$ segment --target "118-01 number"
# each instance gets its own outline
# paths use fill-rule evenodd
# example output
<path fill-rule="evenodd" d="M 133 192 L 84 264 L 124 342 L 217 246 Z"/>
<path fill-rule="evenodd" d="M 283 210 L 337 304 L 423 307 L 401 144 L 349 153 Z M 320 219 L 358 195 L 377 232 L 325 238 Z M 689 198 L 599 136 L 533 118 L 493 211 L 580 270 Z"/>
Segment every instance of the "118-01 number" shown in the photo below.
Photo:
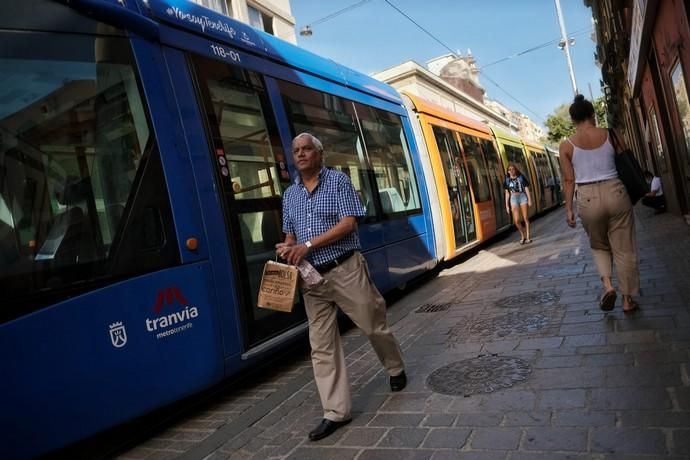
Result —
<path fill-rule="evenodd" d="M 235 51 L 231 50 L 227 50 L 220 46 L 211 43 L 210 47 L 213 53 L 217 56 L 221 57 L 225 59 L 229 59 L 235 62 L 241 62 L 241 58 L 240 54 Z"/>

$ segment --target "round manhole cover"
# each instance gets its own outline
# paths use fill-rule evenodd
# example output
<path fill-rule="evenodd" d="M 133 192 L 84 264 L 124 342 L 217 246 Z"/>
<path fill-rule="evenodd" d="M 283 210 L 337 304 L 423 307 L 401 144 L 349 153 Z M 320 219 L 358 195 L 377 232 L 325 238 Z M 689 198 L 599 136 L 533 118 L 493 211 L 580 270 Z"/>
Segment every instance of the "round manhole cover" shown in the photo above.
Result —
<path fill-rule="evenodd" d="M 453 363 L 440 368 L 431 373 L 427 379 L 427 386 L 434 392 L 447 395 L 462 395 L 467 396 L 479 393 L 491 393 L 498 390 L 511 387 L 516 383 L 526 380 L 532 369 L 527 362 L 518 358 L 493 356 L 484 356 Z"/>
<path fill-rule="evenodd" d="M 537 305 L 555 304 L 559 301 L 560 297 L 559 293 L 554 291 L 542 291 L 538 292 L 524 293 L 511 296 L 505 297 L 496 301 L 495 305 L 504 308 L 529 307 Z"/>

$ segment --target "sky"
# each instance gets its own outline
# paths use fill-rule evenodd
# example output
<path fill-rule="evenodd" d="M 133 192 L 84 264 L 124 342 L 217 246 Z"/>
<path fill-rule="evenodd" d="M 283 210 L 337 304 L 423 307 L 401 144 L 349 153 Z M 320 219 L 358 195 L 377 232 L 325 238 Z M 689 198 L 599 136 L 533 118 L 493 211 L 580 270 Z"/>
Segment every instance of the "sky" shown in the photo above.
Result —
<path fill-rule="evenodd" d="M 470 50 L 480 67 L 551 41 L 557 42 L 561 35 L 554 0 L 389 0 L 397 7 L 450 48 L 465 54 Z M 317 54 L 369 75 L 409 60 L 413 60 L 425 67 L 428 60 L 451 52 L 412 23 L 383 0 L 370 0 L 361 6 L 354 8 L 335 17 L 313 25 L 313 35 L 309 37 L 298 36 L 298 45 Z M 553 44 L 485 68 L 483 72 L 506 92 L 498 88 L 480 73 L 479 79 L 489 98 L 498 100 L 511 109 L 527 114 L 534 121 L 543 126 L 545 120 L 559 105 L 572 102 L 573 94 L 565 53 Z M 584 6 L 583 0 L 560 0 L 568 36 L 577 41 L 570 49 L 578 90 L 589 99 L 591 90 L 595 98 L 601 95 L 600 85 L 601 71 L 594 62 L 595 44 L 591 37 L 591 9 Z M 298 30 L 346 7 L 356 4 L 358 0 L 291 0 L 291 6 Z"/>

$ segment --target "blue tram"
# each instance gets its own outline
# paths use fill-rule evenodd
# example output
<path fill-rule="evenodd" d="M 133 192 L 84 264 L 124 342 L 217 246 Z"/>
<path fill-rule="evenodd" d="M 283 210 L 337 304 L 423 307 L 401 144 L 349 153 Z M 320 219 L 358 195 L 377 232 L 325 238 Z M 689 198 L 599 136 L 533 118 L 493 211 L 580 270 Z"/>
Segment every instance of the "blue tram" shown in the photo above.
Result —
<path fill-rule="evenodd" d="M 326 165 L 348 174 L 367 211 L 358 228 L 371 273 L 380 291 L 388 292 L 509 227 L 505 216 L 488 225 L 494 207 L 502 211 L 501 182 L 507 159 L 496 153 L 511 141 L 520 152 L 525 144 L 418 100 L 413 108 L 391 87 L 185 0 L 5 0 L 6 15 L 0 17 L 0 245 L 0 360 L 3 364 L 0 458 L 26 458 L 52 451 L 196 393 L 259 362 L 285 344 L 305 335 L 306 317 L 300 302 L 289 315 L 255 307 L 262 265 L 274 256 L 274 245 L 281 240 L 281 195 L 294 178 L 290 141 L 299 132 L 310 131 L 324 142 Z M 558 205 L 561 200 L 546 193 L 557 185 L 553 151 L 543 155 L 539 146 L 528 146 L 533 165 L 532 180 L 545 197 L 536 204 L 537 213 Z M 449 250 L 455 222 L 463 225 L 464 244 Z M 462 219 L 453 220 L 452 205 L 464 209 Z M 454 166 L 451 179 L 444 172 L 446 162 Z M 444 128 L 443 136 L 423 135 Z"/>
<path fill-rule="evenodd" d="M 190 2 L 170 0 L 73 0 L 69 2 L 10 0 L 0 21 L 0 272 L 0 360 L 3 364 L 0 458 L 32 457 L 81 439 L 202 390 L 250 365 L 305 331 L 305 313 L 300 304 L 289 315 L 255 307 L 261 269 L 281 237 L 280 196 L 291 181 L 291 138 L 306 130 L 323 140 L 327 164 L 348 174 L 368 209 L 359 231 L 374 281 L 383 292 L 404 284 L 436 264 L 428 197 L 408 117 L 398 94 L 388 86 Z"/>

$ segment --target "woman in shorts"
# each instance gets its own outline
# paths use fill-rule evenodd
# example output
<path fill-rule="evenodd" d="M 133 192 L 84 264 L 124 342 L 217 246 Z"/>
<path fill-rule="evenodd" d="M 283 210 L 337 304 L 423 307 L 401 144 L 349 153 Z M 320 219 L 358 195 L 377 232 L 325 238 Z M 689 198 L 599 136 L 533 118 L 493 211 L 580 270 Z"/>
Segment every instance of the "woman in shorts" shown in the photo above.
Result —
<path fill-rule="evenodd" d="M 508 173 L 504 182 L 506 210 L 510 215 L 512 211 L 513 220 L 521 236 L 520 244 L 531 243 L 530 230 L 530 225 L 528 215 L 528 210 L 532 203 L 529 187 L 529 183 L 526 178 L 522 175 L 515 164 L 510 164 L 508 168 Z M 524 228 L 521 223 L 520 214 L 524 223 Z"/>

